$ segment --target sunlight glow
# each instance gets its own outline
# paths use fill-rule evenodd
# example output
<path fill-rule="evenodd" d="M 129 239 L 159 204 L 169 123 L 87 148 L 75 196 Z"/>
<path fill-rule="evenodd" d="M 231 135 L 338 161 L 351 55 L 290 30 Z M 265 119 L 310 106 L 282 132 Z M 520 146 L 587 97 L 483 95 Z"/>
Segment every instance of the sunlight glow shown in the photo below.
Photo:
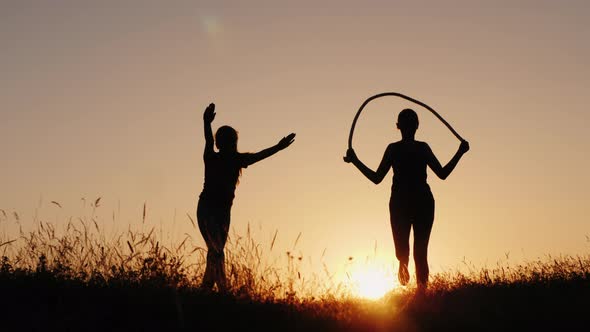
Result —
<path fill-rule="evenodd" d="M 350 276 L 354 284 L 354 289 L 357 296 L 368 299 L 375 300 L 382 298 L 387 293 L 394 289 L 396 285 L 393 277 L 389 275 L 383 270 L 367 268 L 369 269 L 360 270 Z"/>

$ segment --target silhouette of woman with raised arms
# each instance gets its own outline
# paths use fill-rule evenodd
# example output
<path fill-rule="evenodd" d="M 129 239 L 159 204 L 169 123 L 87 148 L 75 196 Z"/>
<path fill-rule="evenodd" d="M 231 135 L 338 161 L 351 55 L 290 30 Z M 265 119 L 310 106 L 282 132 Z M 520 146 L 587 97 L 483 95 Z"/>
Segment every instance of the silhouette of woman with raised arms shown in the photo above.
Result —
<path fill-rule="evenodd" d="M 389 144 L 385 151 L 377 171 L 373 171 L 358 159 L 353 149 L 349 149 L 343 161 L 354 164 L 359 171 L 375 184 L 379 184 L 391 168 L 393 169 L 393 179 L 389 209 L 396 256 L 399 261 L 398 279 L 402 285 L 408 284 L 410 277 L 408 270 L 409 254 L 409 241 L 410 231 L 413 226 L 414 233 L 414 259 L 418 289 L 424 291 L 427 287 L 429 272 L 427 257 L 427 249 L 434 218 L 434 199 L 427 181 L 427 165 L 441 179 L 446 179 L 453 170 L 461 158 L 469 149 L 469 143 L 463 140 L 453 158 L 443 168 L 427 143 L 414 140 L 419 123 L 417 114 L 411 109 L 404 109 L 398 114 L 397 128 L 401 131 L 402 139 L 397 142 Z"/>
<path fill-rule="evenodd" d="M 227 291 L 227 284 L 224 263 L 224 247 L 227 240 L 230 222 L 230 214 L 236 186 L 238 184 L 242 169 L 271 156 L 292 144 L 296 134 L 292 133 L 282 139 L 275 145 L 256 153 L 240 153 L 237 149 L 238 134 L 236 130 L 229 126 L 223 126 L 218 129 L 215 135 L 215 141 L 212 133 L 211 124 L 215 117 L 215 106 L 212 102 L 206 109 L 203 116 L 204 123 L 205 147 L 203 156 L 205 167 L 204 187 L 200 195 L 197 210 L 197 217 L 199 228 L 207 247 L 207 263 L 201 286 L 205 290 L 212 290 L 216 283 L 219 291 Z M 214 143 L 219 151 L 215 152 Z"/>

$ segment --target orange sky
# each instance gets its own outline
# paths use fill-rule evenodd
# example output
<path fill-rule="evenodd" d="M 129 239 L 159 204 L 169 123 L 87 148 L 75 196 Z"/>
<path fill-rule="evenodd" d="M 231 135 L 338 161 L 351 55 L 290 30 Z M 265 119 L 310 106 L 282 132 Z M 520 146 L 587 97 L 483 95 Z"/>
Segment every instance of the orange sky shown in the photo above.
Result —
<path fill-rule="evenodd" d="M 590 85 L 590 5 L 585 1 L 452 1 L 443 6 L 440 1 L 298 1 L 288 5 L 272 1 L 225 2 L 159 1 L 7 1 L 0 4 L 0 106 L 0 149 L 2 156 L 0 208 L 21 213 L 24 226 L 32 227 L 32 216 L 42 196 L 41 218 L 54 222 L 79 213 L 80 197 L 103 197 L 99 214 L 106 227 L 140 226 L 142 204 L 148 201 L 148 221 L 173 238 L 189 233 L 201 241 L 184 214 L 194 214 L 203 178 L 202 110 L 211 102 L 216 102 L 218 114 L 213 127 L 229 123 L 239 131 L 241 151 L 256 151 L 274 144 L 291 131 L 298 133 L 295 143 L 287 150 L 244 171 L 232 212 L 232 226 L 241 233 L 250 222 L 262 242 L 267 243 L 278 228 L 280 247 L 289 249 L 300 231 L 299 252 L 317 261 L 326 248 L 326 259 L 336 266 L 347 257 L 371 255 L 376 241 L 382 262 L 394 258 L 387 206 L 392 174 L 376 187 L 351 166 L 342 162 L 352 117 L 364 99 L 381 91 L 398 91 L 419 99 L 438 110 L 473 147 L 446 182 L 428 176 L 436 201 L 436 215 L 430 249 L 432 271 L 460 265 L 463 257 L 477 263 L 492 264 L 509 252 L 512 260 L 533 259 L 545 254 L 579 253 L 588 251 L 590 170 L 587 96 Z M 387 144 L 400 138 L 394 126 L 398 111 L 409 105 L 392 98 L 372 102 L 359 121 L 354 144 L 360 158 L 375 169 Z M 458 146 L 458 140 L 424 109 L 417 109 L 421 122 L 417 138 L 428 142 L 442 163 L 449 161 Z M 121 215 L 115 226 L 110 217 L 120 202 Z M 0 224 L 3 233 L 16 230 L 15 224 Z M 65 207 L 60 210 L 48 203 L 55 199 Z"/>

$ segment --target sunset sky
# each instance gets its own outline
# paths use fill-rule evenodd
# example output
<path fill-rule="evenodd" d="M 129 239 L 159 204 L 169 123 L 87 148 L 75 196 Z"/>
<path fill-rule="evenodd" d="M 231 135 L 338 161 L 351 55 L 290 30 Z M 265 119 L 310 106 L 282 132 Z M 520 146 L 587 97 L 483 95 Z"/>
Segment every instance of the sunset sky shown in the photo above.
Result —
<path fill-rule="evenodd" d="M 129 1 L 1 1 L 0 5 L 0 151 L 2 155 L 0 178 L 0 209 L 20 214 L 23 227 L 32 229 L 35 210 L 41 220 L 63 224 L 68 217 L 83 215 L 81 198 L 102 200 L 97 213 L 106 229 L 156 226 L 172 241 L 190 233 L 201 246 L 204 242 L 185 214 L 194 215 L 204 176 L 202 112 L 211 101 L 218 105 L 213 130 L 226 123 L 239 130 L 239 150 L 256 151 L 273 145 L 290 132 L 298 133 L 294 145 L 269 159 L 244 170 L 232 211 L 232 227 L 242 235 L 249 222 L 257 238 L 266 246 L 277 229 L 279 247 L 290 251 L 298 234 L 302 234 L 295 251 L 317 264 L 325 248 L 324 259 L 336 269 L 350 256 L 358 258 L 374 255 L 375 242 L 379 264 L 390 264 L 394 257 L 388 209 L 392 172 L 376 187 L 351 165 L 342 161 L 352 120 L 360 104 L 371 95 L 387 91 L 401 92 L 433 106 L 472 146 L 447 181 L 438 180 L 431 171 L 427 174 L 437 204 L 429 255 L 432 272 L 458 267 L 464 259 L 479 265 L 493 265 L 508 254 L 512 263 L 547 255 L 587 253 L 590 246 L 590 140 L 588 98 L 590 87 L 590 1 L 443 1 Z M 353 143 L 360 159 L 375 170 L 387 144 L 401 138 L 394 126 L 398 111 L 411 105 L 391 97 L 372 102 L 360 118 Z M 416 139 L 428 142 L 443 165 L 453 156 L 460 142 L 425 109 L 415 107 L 421 120 Z M 5 221 L 0 232 L 15 234 L 17 223 Z M 147 226 L 140 223 L 144 201 L 148 209 Z"/>

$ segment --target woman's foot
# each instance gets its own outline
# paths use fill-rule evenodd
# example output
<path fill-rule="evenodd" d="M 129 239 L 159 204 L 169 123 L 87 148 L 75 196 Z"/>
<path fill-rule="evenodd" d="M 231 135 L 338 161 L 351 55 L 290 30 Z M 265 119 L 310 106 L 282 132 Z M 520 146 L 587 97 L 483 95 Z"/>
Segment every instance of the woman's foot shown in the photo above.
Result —
<path fill-rule="evenodd" d="M 428 286 L 427 282 L 418 282 L 417 285 L 417 293 L 424 294 L 426 293 Z"/>
<path fill-rule="evenodd" d="M 398 277 L 400 284 L 404 286 L 408 284 L 410 279 L 410 277 L 408 269 L 407 264 L 400 263 L 398 274 Z"/>

